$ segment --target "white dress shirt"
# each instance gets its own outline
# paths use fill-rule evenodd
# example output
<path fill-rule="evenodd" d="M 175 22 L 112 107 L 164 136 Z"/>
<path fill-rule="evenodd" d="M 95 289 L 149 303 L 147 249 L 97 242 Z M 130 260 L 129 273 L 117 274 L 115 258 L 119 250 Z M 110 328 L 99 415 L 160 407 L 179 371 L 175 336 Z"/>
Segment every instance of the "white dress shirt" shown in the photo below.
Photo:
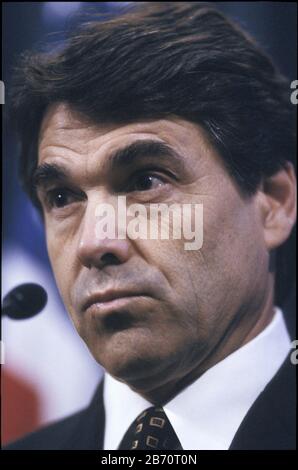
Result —
<path fill-rule="evenodd" d="M 179 439 L 184 450 L 227 450 L 245 416 L 257 398 L 274 376 L 286 358 L 291 348 L 291 342 L 281 310 L 276 308 L 274 317 L 270 323 L 262 332 L 249 342 L 212 367 L 199 378 L 167 403 L 163 408 L 173 427 Z M 132 390 L 125 384 L 105 373 L 104 392 L 103 396 L 106 418 L 104 442 L 104 450 L 110 450 L 117 449 L 126 431 L 138 415 L 152 404 Z"/>

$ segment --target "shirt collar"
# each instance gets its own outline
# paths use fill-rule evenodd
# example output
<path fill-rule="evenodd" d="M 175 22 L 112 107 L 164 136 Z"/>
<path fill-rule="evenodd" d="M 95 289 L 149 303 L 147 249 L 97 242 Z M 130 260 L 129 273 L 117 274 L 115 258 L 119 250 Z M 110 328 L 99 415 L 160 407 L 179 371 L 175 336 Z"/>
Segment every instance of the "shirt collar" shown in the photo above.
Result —
<path fill-rule="evenodd" d="M 288 354 L 290 347 L 290 340 L 281 310 L 277 307 L 274 317 L 270 324 L 256 337 L 205 372 L 202 376 L 181 392 L 163 407 L 181 443 L 184 450 L 223 450 L 228 449 L 244 417 L 256 399 L 277 372 Z M 105 373 L 104 394 L 104 402 L 106 417 L 104 449 L 117 449 L 127 429 L 138 415 L 152 404 L 132 390 L 125 384 Z"/>

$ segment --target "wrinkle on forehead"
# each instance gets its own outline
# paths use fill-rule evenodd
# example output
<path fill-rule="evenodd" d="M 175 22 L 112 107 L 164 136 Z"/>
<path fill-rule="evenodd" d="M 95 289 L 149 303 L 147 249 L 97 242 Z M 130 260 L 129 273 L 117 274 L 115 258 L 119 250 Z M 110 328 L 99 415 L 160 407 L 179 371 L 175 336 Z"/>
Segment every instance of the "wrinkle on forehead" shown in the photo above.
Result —
<path fill-rule="evenodd" d="M 185 150 L 194 147 L 194 138 L 200 146 L 200 153 L 214 151 L 209 144 L 207 134 L 201 126 L 176 116 L 156 120 L 152 119 L 121 125 L 117 124 L 95 123 L 86 116 L 78 112 L 66 103 L 53 103 L 47 110 L 42 122 L 39 137 L 39 152 L 54 147 L 64 148 L 79 154 L 89 153 L 97 144 L 104 152 L 104 148 L 111 146 L 118 146 L 125 142 L 132 139 L 136 136 L 140 139 L 152 136 L 157 140 L 165 142 L 175 146 L 180 153 L 185 154 Z"/>

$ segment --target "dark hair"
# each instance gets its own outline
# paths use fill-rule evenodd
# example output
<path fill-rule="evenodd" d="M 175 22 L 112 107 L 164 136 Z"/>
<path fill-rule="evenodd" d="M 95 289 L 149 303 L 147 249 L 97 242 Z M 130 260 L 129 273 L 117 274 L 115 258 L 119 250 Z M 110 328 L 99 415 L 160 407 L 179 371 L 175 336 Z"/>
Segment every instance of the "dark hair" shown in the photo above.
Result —
<path fill-rule="evenodd" d="M 243 195 L 248 197 L 255 193 L 264 178 L 272 175 L 282 168 L 287 160 L 294 162 L 295 154 L 295 112 L 290 100 L 290 87 L 288 82 L 276 69 L 269 58 L 261 51 L 251 37 L 210 5 L 199 2 L 182 3 L 172 2 L 143 2 L 118 16 L 86 22 L 72 31 L 63 47 L 52 52 L 24 52 L 15 71 L 12 95 L 12 111 L 21 146 L 20 161 L 20 174 L 23 185 L 34 203 L 38 205 L 32 182 L 32 174 L 37 162 L 37 140 L 41 120 L 48 105 L 55 102 L 67 102 L 75 109 L 87 115 L 95 122 L 129 122 L 144 118 L 157 118 L 176 115 L 202 125 L 207 131 L 211 141 L 220 153 L 228 171 L 237 183 Z M 277 252 L 277 264 L 276 303 L 281 304 L 294 277 L 295 268 L 292 247 L 294 233 Z"/>

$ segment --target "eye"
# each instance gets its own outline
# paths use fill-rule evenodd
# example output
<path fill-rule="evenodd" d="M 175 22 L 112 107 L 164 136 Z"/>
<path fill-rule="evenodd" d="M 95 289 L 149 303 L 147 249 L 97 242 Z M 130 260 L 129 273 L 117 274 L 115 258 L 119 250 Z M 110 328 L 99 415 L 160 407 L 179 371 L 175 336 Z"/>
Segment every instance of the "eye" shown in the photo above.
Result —
<path fill-rule="evenodd" d="M 142 174 L 135 175 L 130 184 L 129 185 L 129 190 L 132 191 L 147 191 L 158 188 L 159 187 L 165 183 L 162 177 L 148 173 L 140 173 Z"/>
<path fill-rule="evenodd" d="M 46 195 L 46 201 L 47 205 L 51 208 L 61 208 L 72 203 L 77 201 L 79 198 L 79 196 L 69 189 L 65 188 L 54 188 L 56 189 L 49 190 Z"/>

